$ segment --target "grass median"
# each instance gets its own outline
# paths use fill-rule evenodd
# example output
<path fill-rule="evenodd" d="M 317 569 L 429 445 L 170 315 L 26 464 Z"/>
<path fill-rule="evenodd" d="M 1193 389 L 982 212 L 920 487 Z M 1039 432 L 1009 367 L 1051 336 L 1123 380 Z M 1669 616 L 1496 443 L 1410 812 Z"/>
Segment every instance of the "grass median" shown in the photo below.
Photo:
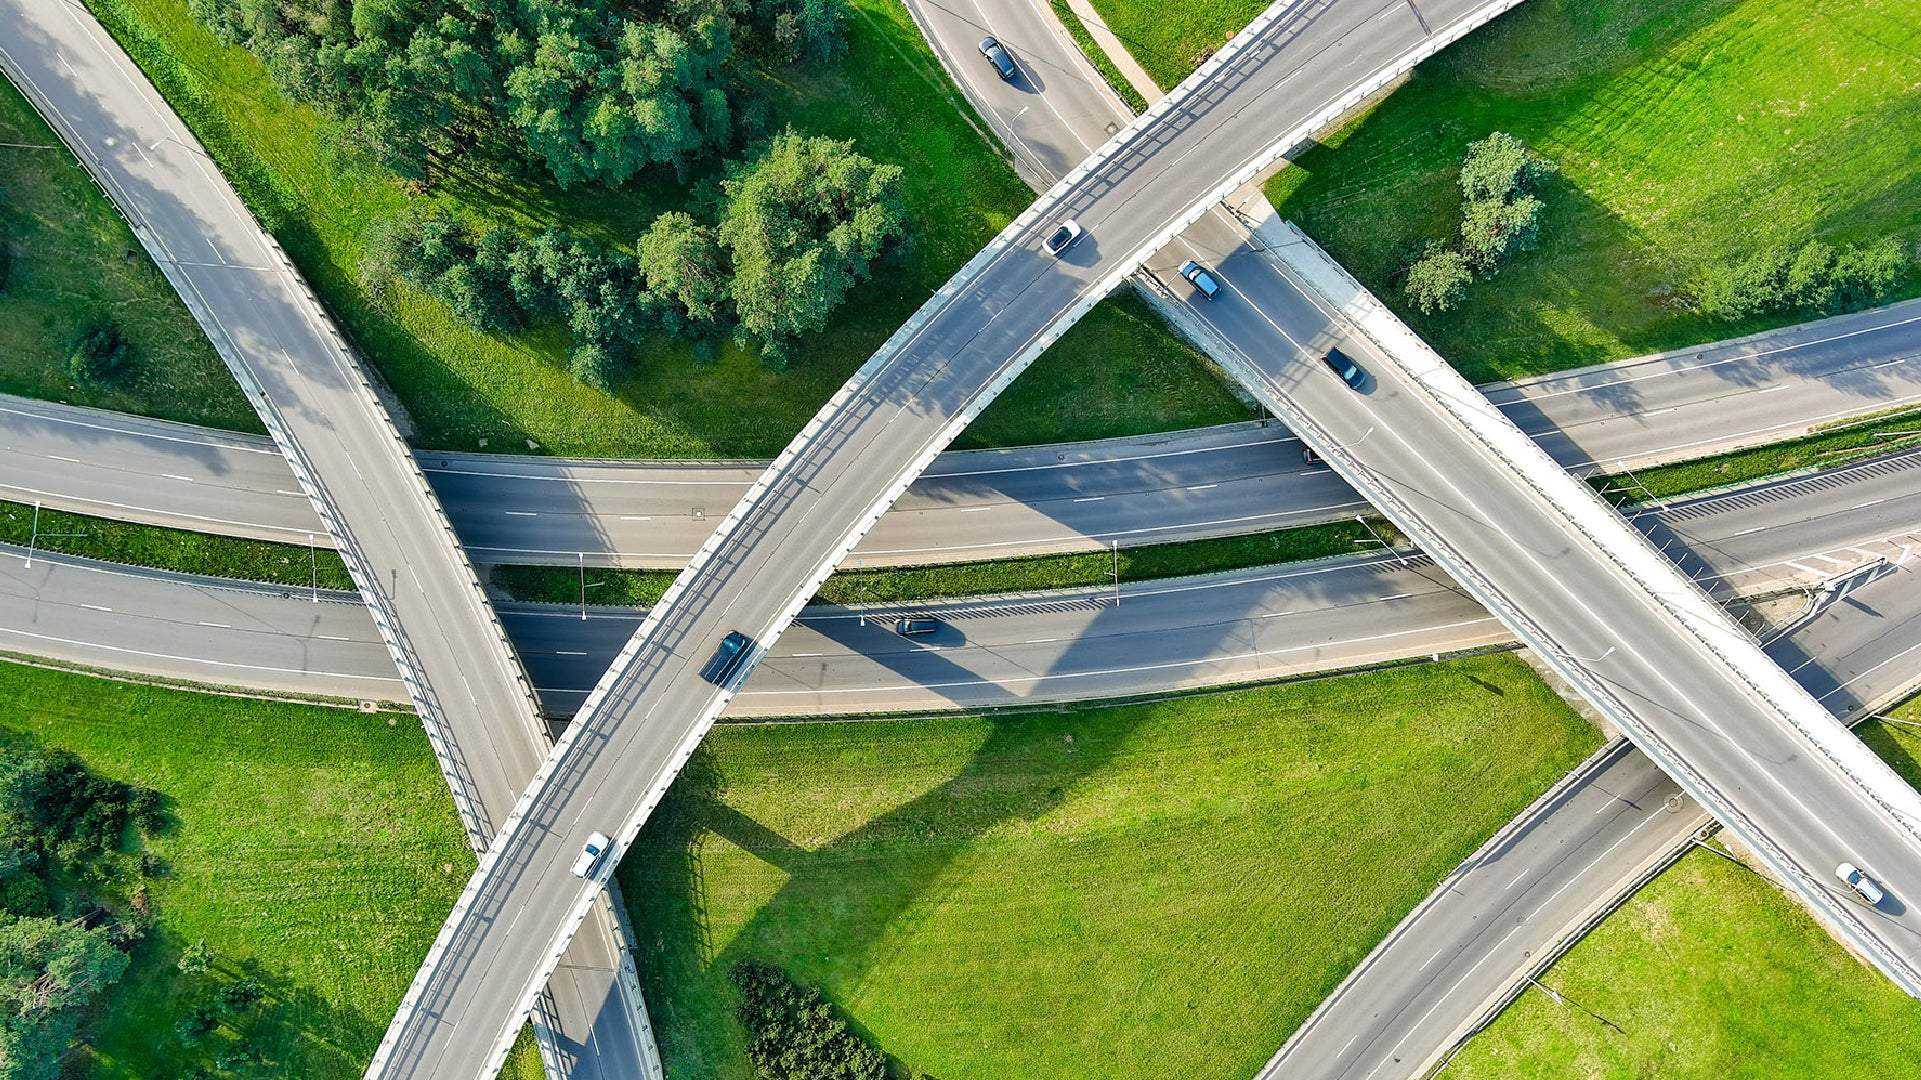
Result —
<path fill-rule="evenodd" d="M 856 140 L 862 153 L 901 166 L 916 245 L 907 266 L 887 267 L 835 314 L 831 331 L 804 339 L 786 370 L 777 373 L 731 345 L 710 361 L 665 336 L 638 351 L 631 372 L 607 395 L 577 384 L 563 368 L 564 334 L 548 329 L 504 340 L 468 331 L 441 306 L 403 287 L 377 305 L 356 284 L 361 237 L 369 221 L 418 201 L 531 230 L 553 223 L 627 248 L 658 212 L 679 207 L 707 175 L 651 174 L 617 191 L 586 184 L 571 191 L 467 168 L 424 195 L 329 153 L 326 123 L 311 110 L 291 105 L 269 86 L 264 67 L 242 49 L 221 47 L 180 0 L 90 0 L 94 9 L 173 104 L 404 403 L 423 446 L 619 457 L 763 457 L 775 455 L 855 369 L 943 282 L 1033 199 L 918 35 L 899 0 L 852 0 L 848 55 L 834 64 L 782 67 L 762 72 L 757 87 L 768 103 L 772 124 Z M 1044 442 L 1166 430 L 1248 418 L 1251 412 L 1217 371 L 1132 297 L 1104 302 L 1057 344 L 971 427 L 964 445 Z"/>
<path fill-rule="evenodd" d="M 148 882 L 155 918 L 124 977 L 110 989 L 85 1045 L 69 1060 L 69 1075 L 135 1080 L 186 1075 L 196 1057 L 174 1035 L 173 1026 L 199 993 L 175 965 L 184 946 L 205 939 L 215 955 L 215 977 L 257 979 L 269 992 L 245 1033 L 268 1064 L 259 1074 L 346 1080 L 361 1075 L 416 968 L 475 863 L 424 734 L 415 717 L 220 697 L 118 682 L 0 662 L 0 725 L 9 737 L 72 750 L 105 775 L 154 787 L 169 798 L 176 825 L 146 844 L 168 869 Z"/>
<path fill-rule="evenodd" d="M 13 85 L 0 77 L 0 266 L 0 392 L 98 407 L 241 431 L 265 431 L 240 389 L 171 287 L 92 180 Z M 106 315 L 128 341 L 132 356 L 130 369 L 106 385 L 71 380 L 66 364 L 70 347 L 86 320 Z"/>
<path fill-rule="evenodd" d="M 1370 115 L 1329 136 L 1272 179 L 1267 192 L 1283 217 L 1296 221 L 1472 381 L 1510 378 L 1660 351 L 1802 321 L 1800 313 L 1733 321 L 1711 319 L 1691 308 L 1687 287 L 1708 271 L 1775 247 L 1796 247 L 1815 237 L 1838 247 L 1897 235 L 1911 254 L 1921 229 L 1920 94 L 1913 57 L 1921 50 L 1921 2 L 1896 0 L 1806 4 L 1764 0 L 1533 0 L 1428 61 Z M 1560 164 L 1560 173 L 1543 186 L 1542 245 L 1471 288 L 1466 302 L 1446 314 L 1422 315 L 1404 297 L 1401 274 L 1426 240 L 1447 240 L 1461 225 L 1458 167 L 1468 143 L 1496 130 L 1512 133 Z M 1911 266 L 1899 295 L 1921 291 L 1921 275 Z"/>
<path fill-rule="evenodd" d="M 1379 550 L 1382 538 L 1398 544 L 1401 535 L 1378 517 L 1367 522 L 1344 521 L 1245 536 L 1199 540 L 1105 551 L 909 567 L 839 571 L 830 577 L 813 598 L 815 603 L 838 604 L 910 602 L 991 594 L 1092 587 L 1123 582 L 1201 574 Z M 584 594 L 592 604 L 645 607 L 657 601 L 677 574 L 675 570 L 588 569 L 584 575 L 576 567 L 494 566 L 490 582 L 514 601 L 578 603 Z"/>
<path fill-rule="evenodd" d="M 194 574 L 259 581 L 290 586 L 353 590 L 354 586 L 343 562 L 334 550 L 209 534 L 62 512 L 26 504 L 0 501 L 0 542 L 83 557 Z"/>
<path fill-rule="evenodd" d="M 673 788 L 621 869 L 643 946 L 640 965 L 670 1075 L 689 1078 L 749 1078 L 725 972 L 736 959 L 768 960 L 819 986 L 903 1066 L 950 1080 L 1016 1076 L 1240 1078 L 1252 1075 L 1319 999 L 1458 861 L 1599 743 L 1599 737 L 1517 659 L 1504 655 L 1139 705 L 1052 709 L 1020 715 L 858 722 L 718 728 Z"/>
<path fill-rule="evenodd" d="M 1675 498 L 1730 485 L 1752 483 L 1806 469 L 1835 467 L 1866 458 L 1914 448 L 1921 443 L 1921 410 L 1902 409 L 1869 419 L 1831 425 L 1809 436 L 1726 454 L 1643 469 L 1632 473 L 1599 476 L 1590 481 L 1600 490 L 1637 501 Z"/>

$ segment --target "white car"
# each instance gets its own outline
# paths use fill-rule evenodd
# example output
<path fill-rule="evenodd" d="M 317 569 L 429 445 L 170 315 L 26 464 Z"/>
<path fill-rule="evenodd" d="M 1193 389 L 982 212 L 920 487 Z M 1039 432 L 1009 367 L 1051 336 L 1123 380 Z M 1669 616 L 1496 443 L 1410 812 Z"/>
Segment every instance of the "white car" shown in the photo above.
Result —
<path fill-rule="evenodd" d="M 597 872 L 612 846 L 612 839 L 602 832 L 593 832 L 571 867 L 571 871 L 574 876 L 585 879 L 593 879 L 598 876 Z"/>
<path fill-rule="evenodd" d="M 1836 875 L 1854 891 L 1858 897 L 1871 906 L 1878 906 L 1884 898 L 1884 892 L 1878 883 L 1853 864 L 1845 862 L 1836 867 Z"/>
<path fill-rule="evenodd" d="M 1045 245 L 1051 254 L 1059 256 L 1083 236 L 1083 229 L 1073 219 L 1066 219 L 1059 224 L 1057 228 L 1045 241 Z"/>

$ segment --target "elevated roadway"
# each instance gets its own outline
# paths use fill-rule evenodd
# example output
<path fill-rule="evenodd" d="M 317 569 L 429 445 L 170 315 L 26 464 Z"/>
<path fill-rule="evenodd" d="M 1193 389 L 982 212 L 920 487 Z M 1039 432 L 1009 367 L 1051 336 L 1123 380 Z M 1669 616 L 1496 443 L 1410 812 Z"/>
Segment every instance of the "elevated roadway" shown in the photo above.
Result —
<path fill-rule="evenodd" d="M 438 503 L 363 370 L 278 245 L 263 231 L 190 132 L 105 30 L 78 3 L 0 0 L 0 64 L 108 195 L 230 368 L 298 482 L 292 484 L 337 546 L 425 726 L 471 842 L 478 850 L 489 841 L 547 749 L 532 690 Z M 627 1058 L 611 1075 L 648 1076 L 641 1047 L 652 1048 L 631 970 L 613 941 L 617 910 L 603 900 L 592 908 L 597 931 L 582 937 L 552 995 L 540 1003 L 542 1044 L 550 1066 L 578 1065 L 584 1078 L 602 1048 Z"/>
<path fill-rule="evenodd" d="M 1277 421 L 1084 443 L 942 453 L 862 540 L 852 555 L 868 566 L 987 558 L 1232 535 L 1352 515 L 1367 505 L 1331 471 L 1302 467 L 1299 441 Z M 1849 416 L 1921 402 L 1921 300 L 1695 348 L 1483 388 L 1504 412 L 1571 469 L 1632 469 L 1789 437 Z M 271 440 L 64 405 L 0 396 L 0 495 L 78 512 L 226 535 L 331 546 L 329 538 Z M 676 463 L 425 452 L 418 460 L 467 551 L 480 561 L 672 567 L 683 565 L 768 463 Z"/>

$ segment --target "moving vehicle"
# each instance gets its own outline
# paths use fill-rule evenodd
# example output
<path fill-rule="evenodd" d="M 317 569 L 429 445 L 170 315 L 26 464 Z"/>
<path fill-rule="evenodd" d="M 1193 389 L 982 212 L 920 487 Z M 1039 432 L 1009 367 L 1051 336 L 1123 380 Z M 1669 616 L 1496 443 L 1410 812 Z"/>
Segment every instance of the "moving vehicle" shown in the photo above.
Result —
<path fill-rule="evenodd" d="M 1836 875 L 1855 892 L 1858 897 L 1870 906 L 1878 906 L 1884 898 L 1884 891 L 1877 882 L 1851 863 L 1843 862 L 1836 868 Z"/>
<path fill-rule="evenodd" d="M 1304 447 L 1302 457 L 1304 466 L 1318 466 L 1324 464 L 1322 457 L 1311 447 Z"/>
<path fill-rule="evenodd" d="M 1073 219 L 1065 219 L 1045 241 L 1045 245 L 1050 253 L 1058 256 L 1080 239 L 1083 234 L 1082 228 Z"/>
<path fill-rule="evenodd" d="M 732 631 L 725 637 L 716 651 L 700 672 L 700 678 L 722 687 L 728 686 L 744 662 L 751 654 L 752 640 L 739 631 Z"/>
<path fill-rule="evenodd" d="M 896 620 L 894 629 L 897 634 L 904 637 L 930 634 L 939 630 L 942 624 L 939 619 L 922 617 L 903 617 Z"/>
<path fill-rule="evenodd" d="M 1008 51 L 994 36 L 987 36 L 980 41 L 978 47 L 980 53 L 993 65 L 1002 81 L 1011 81 L 1017 78 L 1020 72 L 1018 67 Z"/>
<path fill-rule="evenodd" d="M 612 846 L 611 838 L 605 834 L 597 831 L 591 834 L 571 867 L 571 872 L 574 876 L 585 879 L 594 879 L 598 876 L 597 872 Z"/>
<path fill-rule="evenodd" d="M 1350 358 L 1338 349 L 1330 349 L 1322 358 L 1324 364 L 1347 384 L 1351 389 L 1360 390 L 1366 379 L 1365 371 Z"/>
<path fill-rule="evenodd" d="M 1211 271 L 1194 260 L 1189 259 L 1178 268 L 1180 276 L 1193 284 L 1200 293 L 1208 300 L 1215 300 L 1222 290 L 1222 285 Z"/>

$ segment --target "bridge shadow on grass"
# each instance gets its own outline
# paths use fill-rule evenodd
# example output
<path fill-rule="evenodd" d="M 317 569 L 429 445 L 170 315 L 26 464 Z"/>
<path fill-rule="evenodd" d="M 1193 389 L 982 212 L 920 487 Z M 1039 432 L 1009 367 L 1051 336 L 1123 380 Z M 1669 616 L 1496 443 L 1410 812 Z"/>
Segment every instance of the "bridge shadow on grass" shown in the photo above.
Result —
<path fill-rule="evenodd" d="M 656 1010 L 670 1073 L 698 1061 L 732 1056 L 738 1043 L 728 971 L 738 961 L 755 957 L 779 964 L 841 1000 L 877 960 L 876 949 L 891 929 L 973 843 L 998 826 L 1038 818 L 1055 809 L 1077 782 L 1099 771 L 1136 729 L 1145 710 L 1129 710 L 1097 725 L 1081 717 L 1048 712 L 987 718 L 988 735 L 952 776 L 904 804 L 876 815 L 819 847 L 807 850 L 726 803 L 726 774 L 709 747 L 700 748 L 650 820 L 621 873 L 637 929 L 642 975 L 650 1008 Z M 782 885 L 724 942 L 715 934 L 702 867 L 703 847 L 718 840 L 733 844 L 785 875 Z M 877 739 L 897 736 L 862 726 Z"/>

